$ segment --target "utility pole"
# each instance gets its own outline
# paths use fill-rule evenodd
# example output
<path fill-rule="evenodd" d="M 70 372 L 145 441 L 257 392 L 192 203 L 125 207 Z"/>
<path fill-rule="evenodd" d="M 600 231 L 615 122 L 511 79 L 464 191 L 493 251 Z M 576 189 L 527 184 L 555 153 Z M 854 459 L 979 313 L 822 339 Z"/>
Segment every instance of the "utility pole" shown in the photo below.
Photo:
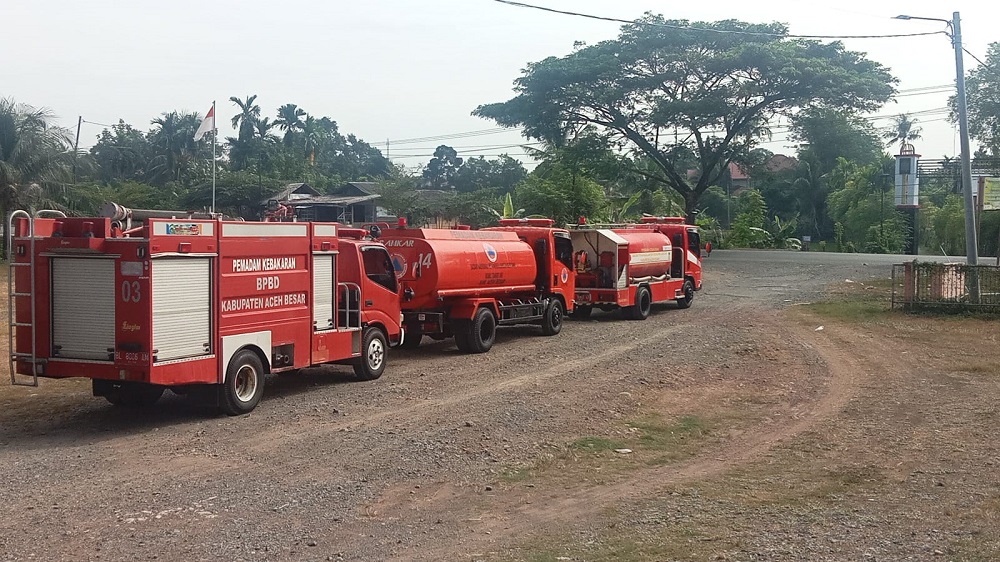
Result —
<path fill-rule="evenodd" d="M 72 175 L 74 187 L 76 183 L 76 172 L 78 153 L 79 141 L 82 124 L 82 114 L 78 119 L 78 125 L 75 139 L 74 148 L 74 156 L 72 170 Z"/>
<path fill-rule="evenodd" d="M 971 160 L 964 70 L 963 49 L 961 37 L 960 14 L 956 10 L 953 14 L 952 26 L 953 30 L 952 38 L 956 61 L 957 85 L 957 97 L 959 116 L 962 176 L 964 196 L 967 263 L 974 266 L 978 264 L 978 254 L 977 233 L 973 195 Z"/>
<path fill-rule="evenodd" d="M 960 13 L 955 11 L 951 20 L 905 15 L 898 15 L 893 19 L 906 20 L 919 20 L 943 22 L 948 25 L 951 31 L 950 36 L 955 53 L 956 67 L 956 82 L 961 148 L 961 172 L 964 195 L 965 222 L 967 257 L 967 263 L 974 266 L 978 264 L 978 256 L 977 233 L 973 195 L 970 147 L 964 69 L 963 51 L 960 22 Z M 973 294 L 978 303 L 978 283 Z"/>

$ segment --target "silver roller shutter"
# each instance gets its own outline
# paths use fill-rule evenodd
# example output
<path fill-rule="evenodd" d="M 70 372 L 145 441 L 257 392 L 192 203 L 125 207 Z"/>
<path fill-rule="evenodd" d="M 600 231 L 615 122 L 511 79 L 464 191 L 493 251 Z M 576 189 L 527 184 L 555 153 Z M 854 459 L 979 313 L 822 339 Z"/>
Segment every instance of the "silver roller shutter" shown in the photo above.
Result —
<path fill-rule="evenodd" d="M 115 272 L 115 259 L 61 258 L 51 259 L 52 298 L 52 334 L 53 356 L 63 358 L 99 360 L 109 361 L 109 349 L 115 349 L 115 307 L 116 301 Z"/>
<path fill-rule="evenodd" d="M 157 361 L 162 361 L 209 354 L 210 350 L 211 334 L 211 258 L 160 258 L 152 260 L 153 323 L 153 347 L 157 352 Z"/>
<path fill-rule="evenodd" d="M 314 328 L 318 331 L 334 328 L 334 300 L 335 280 L 333 275 L 335 259 L 334 255 L 313 255 Z"/>

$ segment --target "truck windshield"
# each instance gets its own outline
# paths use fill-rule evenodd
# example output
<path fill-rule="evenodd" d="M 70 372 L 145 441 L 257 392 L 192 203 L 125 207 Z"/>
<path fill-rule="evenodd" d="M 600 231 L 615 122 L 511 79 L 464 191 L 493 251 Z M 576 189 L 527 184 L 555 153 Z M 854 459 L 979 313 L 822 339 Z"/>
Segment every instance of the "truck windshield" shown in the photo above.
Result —
<path fill-rule="evenodd" d="M 378 247 L 365 247 L 362 251 L 365 273 L 369 279 L 378 284 L 393 292 L 397 292 L 397 282 L 394 268 L 388 252 L 384 248 Z"/>

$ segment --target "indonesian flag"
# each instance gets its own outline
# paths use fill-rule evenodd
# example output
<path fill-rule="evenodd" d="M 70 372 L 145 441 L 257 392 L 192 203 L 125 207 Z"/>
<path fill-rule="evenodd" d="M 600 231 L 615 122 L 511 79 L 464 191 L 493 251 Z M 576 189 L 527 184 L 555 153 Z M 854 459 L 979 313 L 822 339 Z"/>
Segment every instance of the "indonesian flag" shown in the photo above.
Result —
<path fill-rule="evenodd" d="M 215 107 L 214 102 L 212 107 L 208 112 L 205 118 L 197 130 L 194 136 L 194 140 L 197 141 L 201 140 L 206 133 L 215 130 L 215 112 L 214 114 Z"/>

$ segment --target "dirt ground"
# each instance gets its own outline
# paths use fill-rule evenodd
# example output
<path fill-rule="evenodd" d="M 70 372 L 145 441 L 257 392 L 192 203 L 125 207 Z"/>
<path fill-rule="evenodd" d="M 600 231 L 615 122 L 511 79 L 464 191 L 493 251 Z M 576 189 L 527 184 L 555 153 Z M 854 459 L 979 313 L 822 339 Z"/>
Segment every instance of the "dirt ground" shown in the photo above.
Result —
<path fill-rule="evenodd" d="M 0 494 L 5 530 L 0 536 L 0 560 L 419 560 L 464 561 L 927 560 L 982 561 L 1000 559 L 1000 442 L 996 439 L 1000 377 L 997 323 L 985 319 L 909 316 L 888 310 L 889 268 L 862 257 L 833 264 L 801 263 L 787 257 L 780 268 L 753 252 L 716 252 L 707 260 L 706 287 L 687 311 L 664 304 L 644 323 L 596 313 L 592 320 L 568 322 L 560 335 L 547 339 L 535 329 L 504 329 L 490 354 L 462 356 L 449 341 L 392 353 L 385 377 L 374 382 L 352 382 L 348 368 L 317 369 L 269 380 L 264 400 L 251 415 L 231 419 L 170 394 L 148 411 L 120 410 L 91 395 L 86 380 L 44 381 L 39 388 L 0 386 Z"/>

